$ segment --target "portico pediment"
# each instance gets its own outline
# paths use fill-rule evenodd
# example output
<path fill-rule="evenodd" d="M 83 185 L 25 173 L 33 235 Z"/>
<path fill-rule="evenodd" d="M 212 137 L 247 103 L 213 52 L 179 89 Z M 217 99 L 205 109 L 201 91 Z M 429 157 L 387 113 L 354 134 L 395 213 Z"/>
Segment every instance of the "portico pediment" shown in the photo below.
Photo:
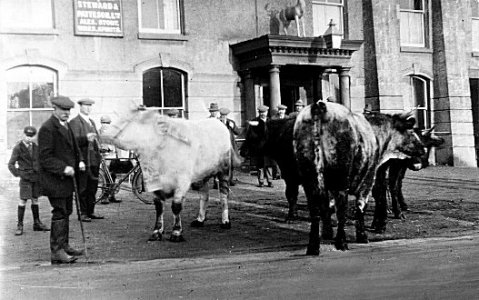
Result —
<path fill-rule="evenodd" d="M 236 70 L 239 71 L 272 65 L 276 65 L 280 66 L 287 65 L 303 65 L 318 66 L 327 68 L 331 67 L 335 68 L 348 67 L 352 54 L 359 49 L 363 42 L 358 40 L 343 40 L 340 48 L 328 48 L 323 37 L 300 37 L 280 35 L 263 35 L 263 36 L 231 45 L 232 51 L 237 60 Z"/>

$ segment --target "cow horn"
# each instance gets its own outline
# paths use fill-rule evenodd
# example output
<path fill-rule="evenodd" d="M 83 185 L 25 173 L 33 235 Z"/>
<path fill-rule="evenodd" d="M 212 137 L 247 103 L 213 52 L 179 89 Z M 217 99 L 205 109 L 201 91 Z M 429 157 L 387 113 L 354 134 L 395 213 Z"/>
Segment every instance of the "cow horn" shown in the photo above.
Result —
<path fill-rule="evenodd" d="M 435 126 L 436 125 L 432 126 L 431 128 L 424 130 L 424 134 L 429 134 L 434 130 Z"/>

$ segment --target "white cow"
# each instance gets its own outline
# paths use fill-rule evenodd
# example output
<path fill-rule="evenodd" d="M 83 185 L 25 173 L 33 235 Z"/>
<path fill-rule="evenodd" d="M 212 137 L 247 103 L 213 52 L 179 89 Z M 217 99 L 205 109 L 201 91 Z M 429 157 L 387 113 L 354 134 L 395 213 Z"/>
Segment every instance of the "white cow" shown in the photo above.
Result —
<path fill-rule="evenodd" d="M 140 107 L 131 110 L 117 121 L 113 122 L 108 130 L 102 134 L 102 141 L 110 142 L 121 148 L 137 152 L 142 167 L 146 189 L 156 194 L 155 205 L 157 216 L 154 231 L 149 240 L 161 240 L 164 232 L 163 215 L 163 202 L 167 199 L 172 198 L 172 211 L 174 215 L 174 223 L 170 239 L 172 241 L 183 241 L 180 213 L 185 196 L 192 183 L 200 183 L 200 189 L 202 193 L 198 218 L 191 225 L 198 226 L 203 226 L 208 200 L 208 179 L 216 175 L 220 180 L 220 199 L 223 206 L 221 228 L 231 228 L 228 211 L 228 174 L 233 166 L 238 166 L 242 162 L 232 146 L 228 129 L 218 119 L 189 120 L 172 118 L 158 114 L 158 110 L 150 110 Z"/>

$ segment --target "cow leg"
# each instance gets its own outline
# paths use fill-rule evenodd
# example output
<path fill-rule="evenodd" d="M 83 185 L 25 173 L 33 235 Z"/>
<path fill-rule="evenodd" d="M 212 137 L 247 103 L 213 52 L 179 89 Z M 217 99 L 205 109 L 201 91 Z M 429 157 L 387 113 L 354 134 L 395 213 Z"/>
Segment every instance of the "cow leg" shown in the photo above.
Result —
<path fill-rule="evenodd" d="M 313 255 L 317 256 L 320 252 L 320 238 L 319 234 L 320 212 L 320 208 L 321 202 L 325 197 L 321 197 L 319 189 L 317 188 L 317 184 L 313 184 L 309 186 L 305 182 L 303 186 L 307 197 L 307 198 L 310 215 L 311 223 L 310 231 L 309 236 L 309 243 L 307 249 L 306 255 Z"/>
<path fill-rule="evenodd" d="M 174 222 L 172 231 L 170 237 L 170 241 L 175 242 L 180 242 L 184 241 L 182 234 L 182 226 L 180 212 L 181 214 L 182 207 L 185 197 L 185 196 L 188 191 L 190 187 L 190 183 L 186 179 L 180 180 L 178 181 L 188 183 L 181 186 L 175 191 L 171 207 L 174 217 Z"/>
<path fill-rule="evenodd" d="M 383 165 L 377 170 L 375 183 L 372 191 L 375 202 L 375 210 L 374 215 L 373 222 L 371 226 L 375 232 L 379 233 L 383 233 L 386 231 L 387 217 L 387 209 L 386 188 L 387 190 L 386 175 L 387 165 Z"/>
<path fill-rule="evenodd" d="M 222 224 L 219 226 L 223 229 L 229 229 L 231 228 L 231 224 L 229 218 L 228 202 L 229 192 L 229 178 L 228 174 L 219 174 L 218 179 L 219 177 L 220 191 L 220 200 L 222 204 Z"/>
<path fill-rule="evenodd" d="M 403 168 L 405 169 L 402 169 L 400 174 L 399 175 L 397 185 L 397 191 L 398 189 L 397 196 L 398 202 L 400 207 L 402 211 L 409 211 L 408 206 L 405 201 L 402 191 L 402 183 L 405 176 L 405 174 L 407 170 L 407 168 Z"/>
<path fill-rule="evenodd" d="M 159 198 L 155 196 L 154 202 L 156 213 L 156 219 L 154 229 L 148 240 L 151 241 L 161 241 L 164 231 L 163 210 L 163 200 Z"/>
<path fill-rule="evenodd" d="M 404 167 L 405 162 L 402 160 L 393 160 L 389 168 L 388 177 L 388 182 L 392 205 L 392 210 L 394 214 L 394 218 L 399 219 L 404 218 L 401 213 L 398 207 L 399 185 L 399 178 L 400 174 Z"/>
<path fill-rule="evenodd" d="M 367 203 L 367 199 L 362 199 L 358 196 L 356 203 L 356 242 L 359 243 L 368 243 L 368 237 L 366 233 L 364 219 L 364 210 L 366 206 L 365 203 Z"/>
<path fill-rule="evenodd" d="M 297 206 L 296 208 L 297 202 L 299 185 L 290 181 L 291 180 L 285 180 L 286 186 L 285 194 L 289 205 L 289 209 L 287 219 L 286 217 L 286 222 L 290 223 L 297 218 Z"/>
<path fill-rule="evenodd" d="M 334 193 L 336 201 L 336 213 L 338 221 L 337 235 L 336 236 L 335 245 L 336 249 L 344 251 L 348 250 L 348 246 L 346 242 L 345 226 L 346 220 L 346 216 L 348 200 L 348 195 L 346 191 L 340 191 Z"/>
<path fill-rule="evenodd" d="M 208 181 L 205 181 L 203 185 L 200 189 L 200 193 L 199 210 L 197 218 L 191 223 L 191 227 L 202 227 L 204 226 L 204 222 L 206 219 L 206 212 L 209 201 L 209 188 Z"/>

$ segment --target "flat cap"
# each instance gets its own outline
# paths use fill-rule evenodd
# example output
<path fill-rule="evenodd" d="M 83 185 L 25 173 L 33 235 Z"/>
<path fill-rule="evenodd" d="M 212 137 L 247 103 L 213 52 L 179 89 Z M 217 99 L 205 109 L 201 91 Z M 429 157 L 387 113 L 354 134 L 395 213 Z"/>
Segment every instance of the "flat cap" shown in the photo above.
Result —
<path fill-rule="evenodd" d="M 303 101 L 300 99 L 296 101 L 295 106 L 304 106 Z"/>
<path fill-rule="evenodd" d="M 210 103 L 209 111 L 211 112 L 218 111 L 219 109 L 218 103 Z"/>
<path fill-rule="evenodd" d="M 222 115 L 228 115 L 230 112 L 231 111 L 227 108 L 222 108 L 219 110 L 221 116 Z"/>
<path fill-rule="evenodd" d="M 83 105 L 91 105 L 95 103 L 95 101 L 91 99 L 87 98 L 83 98 L 85 99 L 81 99 L 77 101 L 78 104 Z"/>
<path fill-rule="evenodd" d="M 56 106 L 62 109 L 70 109 L 74 107 L 74 102 L 70 100 L 71 99 L 65 96 L 56 96 L 51 99 L 51 103 Z"/>
<path fill-rule="evenodd" d="M 100 122 L 103 123 L 107 123 L 107 124 L 111 123 L 112 120 L 111 119 L 108 115 L 103 115 L 102 117 L 101 115 Z"/>
<path fill-rule="evenodd" d="M 24 134 L 30 137 L 33 137 L 36 133 L 37 131 L 35 127 L 31 126 L 26 126 L 24 129 Z"/>
<path fill-rule="evenodd" d="M 287 106 L 282 104 L 278 105 L 277 109 L 280 110 L 286 110 L 287 108 Z"/>
<path fill-rule="evenodd" d="M 259 112 L 264 112 L 268 111 L 269 107 L 265 105 L 261 105 L 257 108 Z"/>

